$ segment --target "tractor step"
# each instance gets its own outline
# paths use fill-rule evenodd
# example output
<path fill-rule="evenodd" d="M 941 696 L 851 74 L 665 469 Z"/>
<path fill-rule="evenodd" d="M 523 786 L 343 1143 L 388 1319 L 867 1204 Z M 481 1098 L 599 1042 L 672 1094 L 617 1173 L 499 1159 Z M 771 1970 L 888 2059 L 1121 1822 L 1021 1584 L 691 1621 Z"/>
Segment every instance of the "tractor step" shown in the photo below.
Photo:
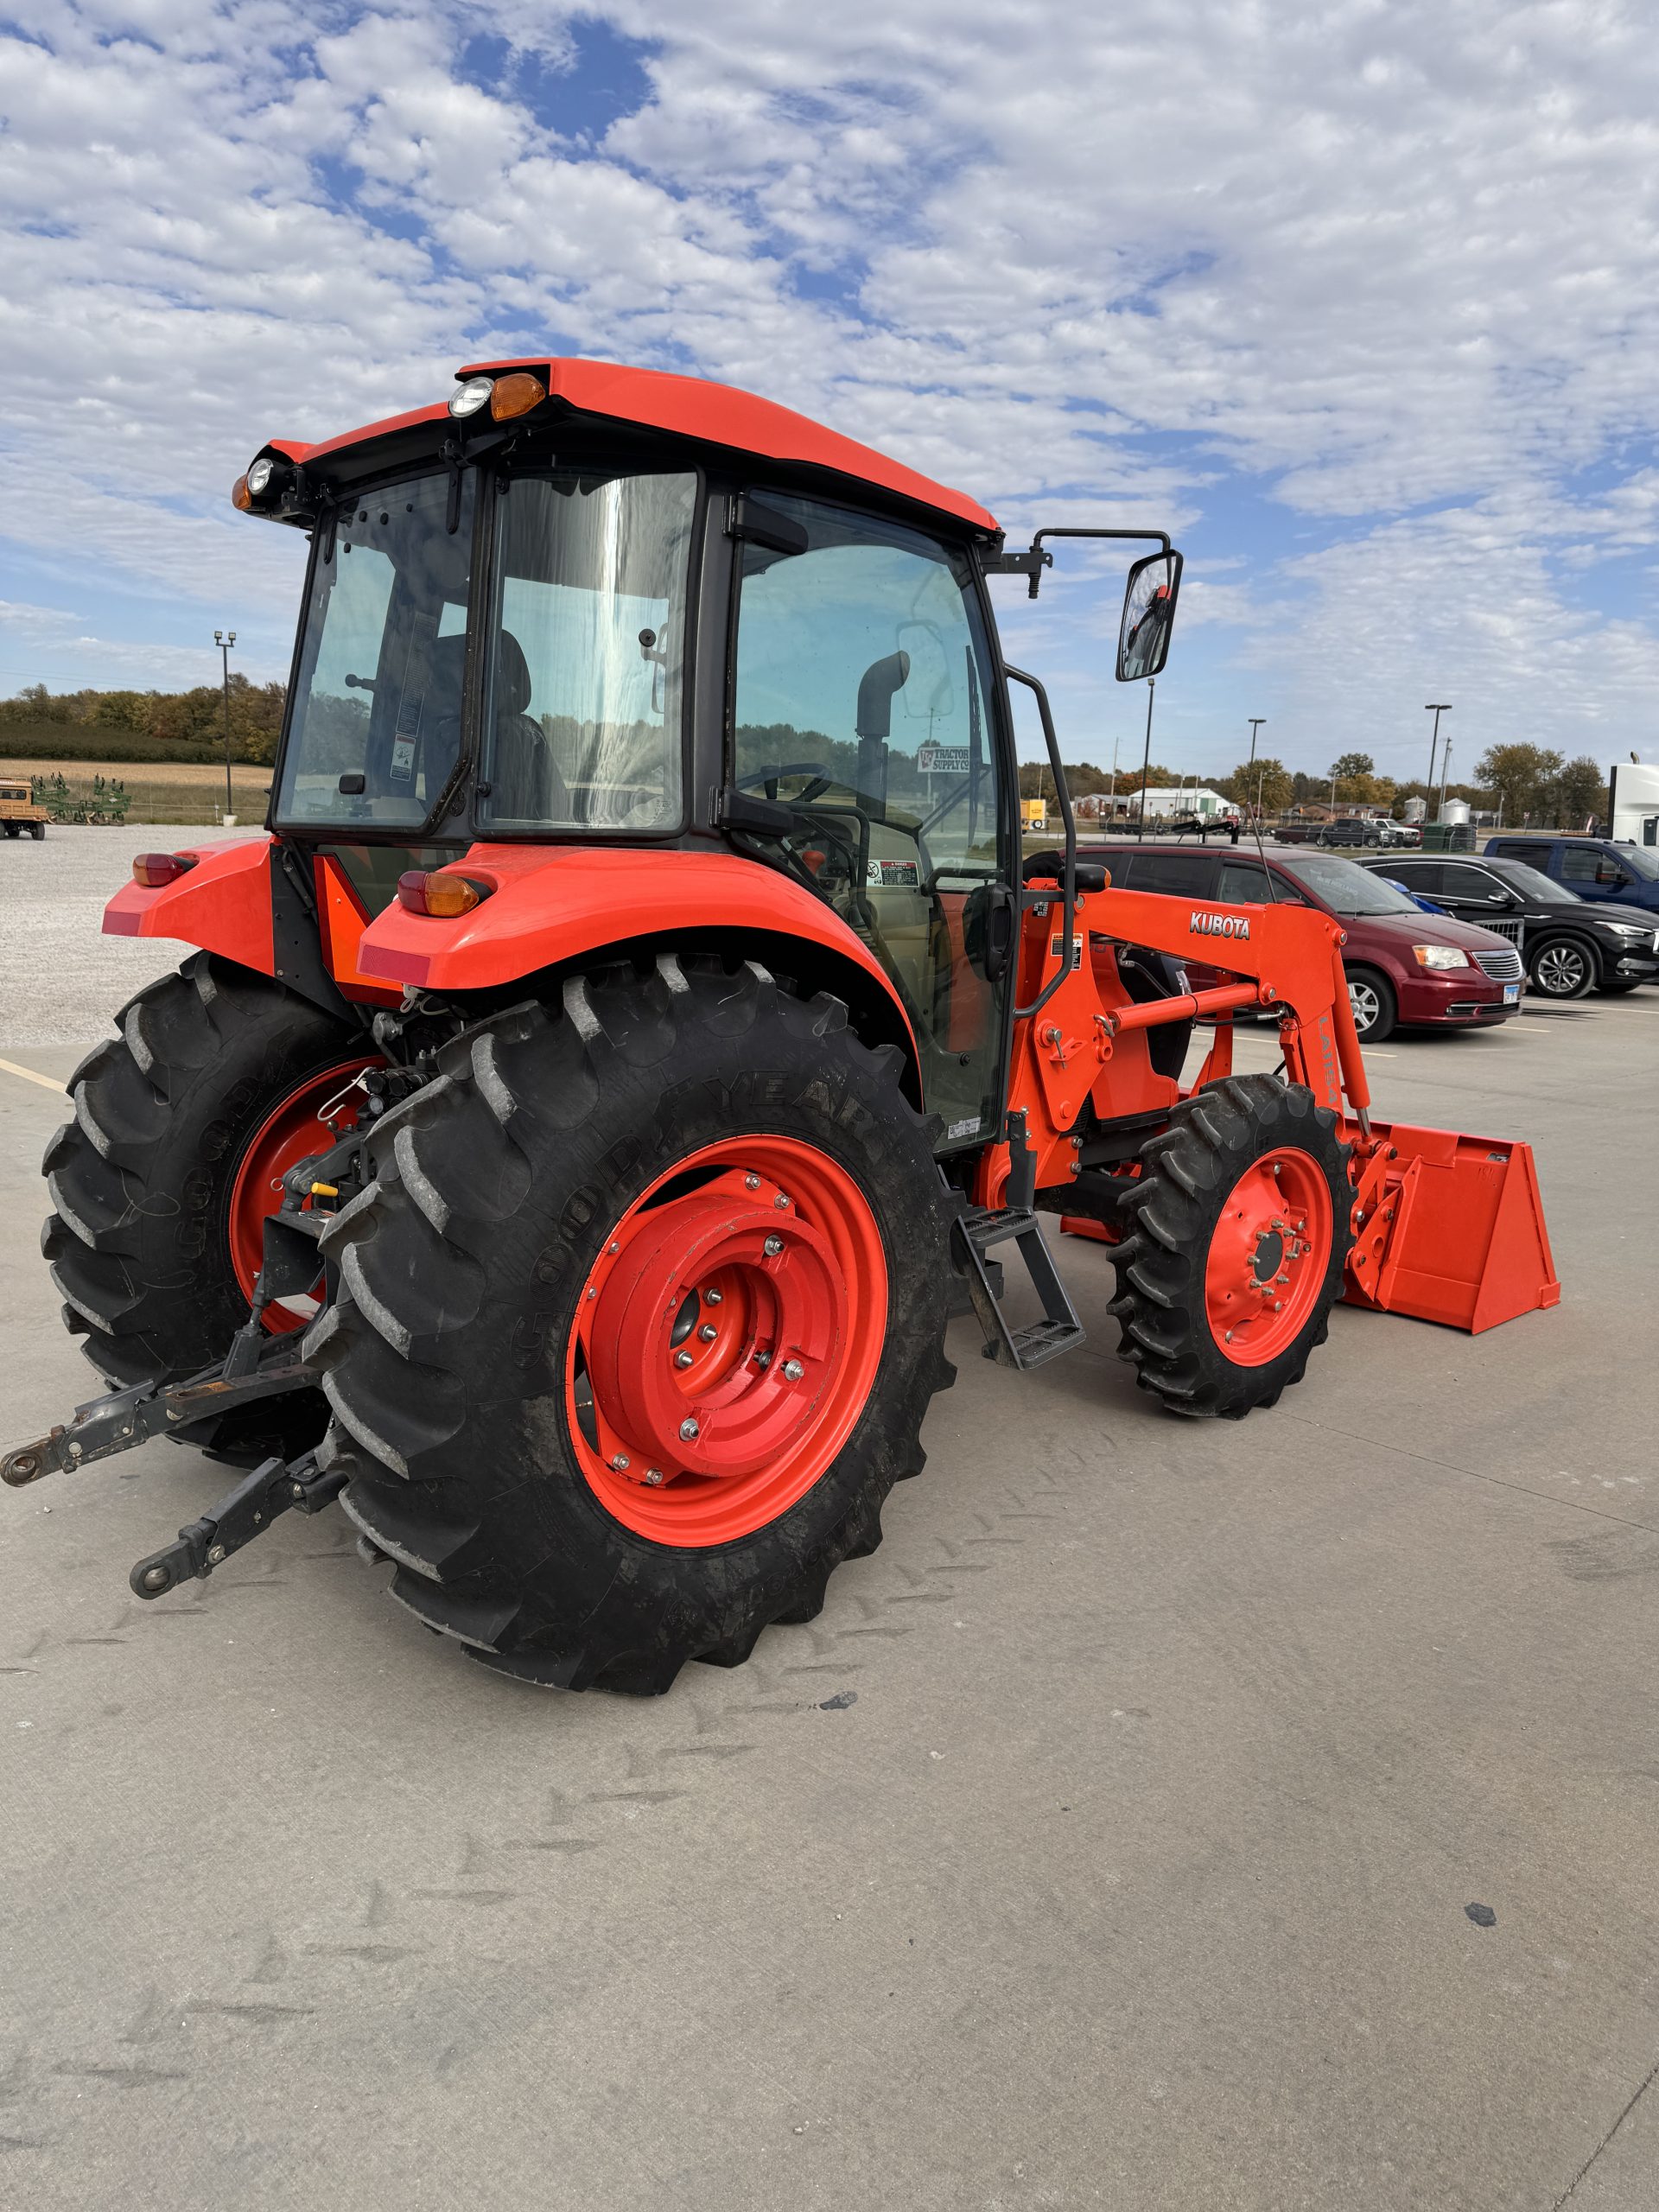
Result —
<path fill-rule="evenodd" d="M 953 1254 L 986 1338 L 985 1357 L 1020 1370 L 1031 1370 L 1078 1346 L 1085 1335 L 1047 1248 L 1038 1216 L 1030 1208 L 1011 1207 L 1001 1209 L 969 1209 L 957 1215 L 952 1224 Z M 988 1256 L 994 1247 L 1013 1241 L 1045 1308 L 1042 1320 L 1018 1328 L 1010 1322 L 1001 1306 L 1001 1267 Z"/>

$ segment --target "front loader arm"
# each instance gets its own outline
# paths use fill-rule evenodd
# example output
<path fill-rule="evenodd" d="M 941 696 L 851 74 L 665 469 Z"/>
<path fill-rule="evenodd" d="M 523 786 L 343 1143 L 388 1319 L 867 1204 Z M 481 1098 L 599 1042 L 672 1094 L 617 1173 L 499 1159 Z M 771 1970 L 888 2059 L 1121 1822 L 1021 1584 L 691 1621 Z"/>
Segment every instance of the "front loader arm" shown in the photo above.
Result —
<path fill-rule="evenodd" d="M 1112 888 L 1079 893 L 1070 970 L 1034 1020 L 1015 1023 L 1008 1104 L 1033 1150 L 1035 1187 L 1051 1190 L 1078 1177 L 1080 1142 L 1074 1131 L 1087 1103 L 1102 1124 L 1124 1116 L 1128 1070 L 1113 1064 L 1120 1039 L 1163 1023 L 1218 1016 L 1217 1039 L 1191 1090 L 1231 1071 L 1230 1014 L 1248 1005 L 1275 1010 L 1286 1075 L 1338 1117 L 1354 1188 L 1346 1300 L 1478 1332 L 1560 1300 L 1531 1151 L 1525 1144 L 1371 1122 L 1370 1090 L 1348 999 L 1339 925 L 1317 910 L 1296 905 L 1226 905 Z M 1132 1003 L 1119 980 L 1114 948 L 1130 945 L 1198 960 L 1240 979 L 1178 997 Z M 1058 891 L 1039 884 L 1027 895 L 1020 947 L 1020 1002 L 1027 1004 L 1061 968 L 1065 950 L 1057 928 Z M 1011 1167 L 1008 1145 L 993 1147 L 982 1164 L 977 1193 L 981 1205 L 999 1205 Z M 1166 1078 L 1167 1105 L 1192 1094 Z"/>
<path fill-rule="evenodd" d="M 1328 916 L 1300 905 L 1226 906 L 1109 887 L 1078 893 L 1070 968 L 1065 974 L 1058 889 L 1039 883 L 1027 889 L 1019 953 L 1019 1003 L 1029 1004 L 1062 977 L 1035 1017 L 1015 1021 L 1010 1079 L 1010 1109 L 1025 1113 L 1038 1187 L 1053 1187 L 1077 1174 L 1076 1130 L 1087 1103 L 1101 1123 L 1180 1097 L 1179 1084 L 1126 1066 L 1117 1040 L 1160 1025 L 1256 1007 L 1277 1009 L 1287 1074 L 1339 1116 L 1350 1107 L 1363 1129 L 1370 1101 L 1341 968 L 1342 931 Z M 1119 979 L 1114 949 L 1129 944 L 1224 969 L 1238 980 L 1176 997 L 1135 1002 Z M 994 1203 L 1007 1174 L 1007 1147 L 998 1146 L 982 1167 L 982 1203 Z M 1199 1083 L 1230 1070 L 1230 1029 L 1224 1023 Z"/>

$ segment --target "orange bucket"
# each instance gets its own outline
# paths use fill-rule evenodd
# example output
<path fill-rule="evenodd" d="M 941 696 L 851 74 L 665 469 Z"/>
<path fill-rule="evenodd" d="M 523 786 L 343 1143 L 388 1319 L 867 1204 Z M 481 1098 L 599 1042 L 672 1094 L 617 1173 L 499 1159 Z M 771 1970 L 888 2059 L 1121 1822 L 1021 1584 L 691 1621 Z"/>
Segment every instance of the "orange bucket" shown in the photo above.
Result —
<path fill-rule="evenodd" d="M 1397 1124 L 1373 1123 L 1373 1134 L 1388 1156 L 1381 1187 L 1349 1257 L 1345 1302 L 1402 1313 L 1478 1333 L 1530 1312 L 1554 1307 L 1560 1299 L 1531 1147 L 1524 1144 Z"/>

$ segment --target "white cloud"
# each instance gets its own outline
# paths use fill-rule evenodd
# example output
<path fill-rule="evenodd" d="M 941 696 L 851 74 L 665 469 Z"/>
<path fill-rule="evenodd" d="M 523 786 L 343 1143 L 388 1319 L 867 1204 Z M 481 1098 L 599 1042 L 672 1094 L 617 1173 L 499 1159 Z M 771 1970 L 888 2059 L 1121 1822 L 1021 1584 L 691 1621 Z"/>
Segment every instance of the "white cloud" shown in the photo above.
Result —
<path fill-rule="evenodd" d="M 1217 716 L 1242 683 L 1273 689 L 1280 750 L 1324 749 L 1331 728 L 1390 731 L 1427 696 L 1461 693 L 1459 728 L 1534 727 L 1554 741 L 1651 721 L 1654 633 L 1618 594 L 1659 525 L 1659 52 L 1643 10 L 1589 0 L 1517 6 L 1336 0 L 1306 14 L 1180 0 L 1128 12 L 979 0 L 847 0 L 833 11 L 738 0 L 696 14 L 667 0 L 600 0 L 582 14 L 518 1 L 315 10 L 270 0 L 217 9 L 204 0 L 47 0 L 29 37 L 0 38 L 0 330 L 16 591 L 33 557 L 89 595 L 102 574 L 222 606 L 229 585 L 275 639 L 292 604 L 293 559 L 224 505 L 228 482 L 268 433 L 323 434 L 442 391 L 458 361 L 535 330 L 560 347 L 688 366 L 766 390 L 986 499 L 1019 531 L 1040 519 L 1156 520 L 1192 533 L 1185 613 Z M 646 44 L 646 97 L 607 130 L 555 130 L 533 106 L 534 70 L 569 66 L 594 16 Z M 1097 683 L 1108 620 L 1093 585 L 1074 639 L 1044 611 L 1042 633 L 1071 690 Z M 462 41 L 481 30 L 508 40 L 515 58 L 493 86 L 465 81 Z M 1323 550 L 1277 566 L 1299 516 Z M 1245 554 L 1224 582 L 1204 556 Z"/>

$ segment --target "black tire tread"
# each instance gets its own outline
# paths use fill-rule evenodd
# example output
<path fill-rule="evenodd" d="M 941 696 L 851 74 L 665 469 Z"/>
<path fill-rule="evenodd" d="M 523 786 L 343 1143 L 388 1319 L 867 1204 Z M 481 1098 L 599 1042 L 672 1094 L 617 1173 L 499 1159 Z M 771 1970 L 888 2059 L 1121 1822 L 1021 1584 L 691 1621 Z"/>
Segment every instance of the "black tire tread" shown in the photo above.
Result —
<path fill-rule="evenodd" d="M 1329 1309 L 1340 1292 L 1343 1266 L 1352 1243 L 1346 1164 L 1350 1148 L 1338 1141 L 1336 1114 L 1317 1105 L 1311 1092 L 1268 1074 L 1223 1077 L 1173 1109 L 1169 1126 L 1141 1147 L 1142 1173 L 1122 1202 L 1125 1235 L 1109 1252 L 1117 1269 L 1117 1294 L 1109 1309 L 1121 1325 L 1120 1355 L 1135 1367 L 1137 1382 L 1176 1412 L 1192 1417 L 1242 1418 L 1247 1411 L 1275 1404 L 1284 1389 L 1302 1379 L 1311 1351 L 1327 1338 Z M 1334 1186 L 1336 1236 L 1324 1294 L 1309 1325 L 1279 1359 L 1256 1370 L 1235 1366 L 1214 1343 L 1204 1310 L 1205 1271 L 1216 1209 L 1252 1157 L 1281 1145 L 1296 1145 L 1322 1159 Z"/>
<path fill-rule="evenodd" d="M 685 1658 L 741 1664 L 766 1625 L 815 1618 L 834 1567 L 880 1544 L 881 1504 L 892 1485 L 925 1464 L 918 1433 L 929 1398 L 955 1378 L 943 1349 L 943 1290 L 937 1320 L 892 1318 L 885 1360 L 898 1351 L 915 1372 L 901 1421 L 871 1440 L 869 1483 L 836 1526 L 767 1588 L 734 1591 L 729 1605 L 685 1611 L 646 1635 L 626 1604 L 588 1592 L 587 1618 L 571 1621 L 525 1586 L 524 1563 L 505 1556 L 492 1514 L 511 1520 L 512 1488 L 538 1477 L 511 1467 L 480 1484 L 468 1444 L 469 1387 L 504 1293 L 490 1266 L 503 1225 L 521 1213 L 543 1160 L 623 1093 L 653 1103 L 689 1023 L 741 1050 L 757 1024 L 777 1023 L 817 1052 L 832 1036 L 870 1066 L 883 1091 L 882 1110 L 916 1154 L 931 1150 L 931 1131 L 899 1091 L 900 1055 L 868 1052 L 848 1031 L 846 1007 L 826 994 L 804 1000 L 753 963 L 731 974 L 714 962 L 664 958 L 643 978 L 630 967 L 569 977 L 556 1004 L 526 1003 L 493 1018 L 442 1050 L 439 1078 L 382 1118 L 372 1140 L 378 1178 L 326 1232 L 325 1250 L 340 1263 L 340 1296 L 307 1332 L 306 1353 L 321 1362 L 334 1425 L 324 1452 L 351 1467 L 344 1506 L 370 1544 L 394 1561 L 391 1593 L 429 1626 L 466 1644 L 472 1656 L 526 1680 L 571 1689 L 600 1687 L 653 1695 L 669 1688 Z M 944 1191 L 930 1161 L 915 1198 L 915 1236 L 949 1234 Z M 504 1306 L 502 1327 L 524 1325 Z"/>

